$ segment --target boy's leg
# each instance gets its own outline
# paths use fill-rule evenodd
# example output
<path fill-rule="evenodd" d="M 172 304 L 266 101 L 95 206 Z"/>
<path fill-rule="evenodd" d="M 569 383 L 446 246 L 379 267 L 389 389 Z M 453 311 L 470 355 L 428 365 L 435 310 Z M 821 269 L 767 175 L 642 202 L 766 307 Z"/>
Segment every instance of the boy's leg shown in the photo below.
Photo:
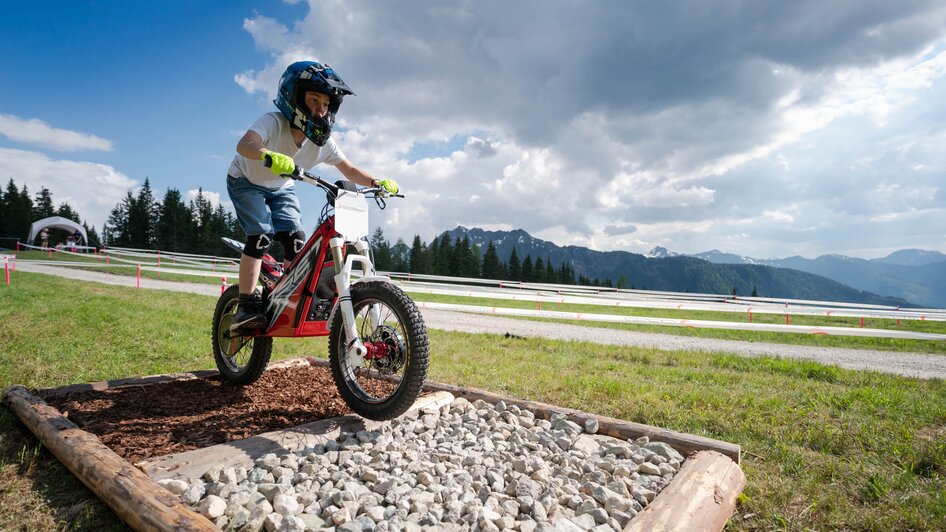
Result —
<path fill-rule="evenodd" d="M 239 305 L 231 323 L 231 331 L 246 331 L 264 328 L 267 324 L 265 313 L 260 295 L 256 291 L 256 286 L 261 266 L 262 259 L 272 240 L 271 235 L 253 235 L 248 238 L 240 262 Z"/>
<path fill-rule="evenodd" d="M 227 189 L 242 229 L 249 236 L 240 261 L 239 276 L 239 305 L 231 323 L 231 331 L 258 329 L 265 327 L 267 323 L 261 299 L 255 290 L 261 266 L 261 260 L 272 240 L 272 228 L 269 210 L 266 204 L 267 191 L 261 187 L 253 185 L 244 178 L 227 177 Z"/>
<path fill-rule="evenodd" d="M 273 223 L 276 233 L 275 237 L 283 244 L 285 255 L 284 268 L 287 268 L 304 246 L 306 238 L 302 225 L 300 204 L 293 188 L 284 188 L 271 194 L 267 202 L 271 210 Z"/>
<path fill-rule="evenodd" d="M 252 257 L 244 253 L 241 256 L 239 270 L 239 290 L 240 294 L 252 294 L 255 290 L 256 284 L 260 274 L 262 260 L 259 258 Z"/>

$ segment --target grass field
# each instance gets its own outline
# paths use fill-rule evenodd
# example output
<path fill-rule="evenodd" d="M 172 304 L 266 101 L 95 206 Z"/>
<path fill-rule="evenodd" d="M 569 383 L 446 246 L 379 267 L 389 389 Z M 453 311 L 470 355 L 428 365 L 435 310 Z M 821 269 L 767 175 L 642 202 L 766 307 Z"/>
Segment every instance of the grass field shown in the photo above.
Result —
<path fill-rule="evenodd" d="M 431 331 L 431 380 L 494 391 L 742 444 L 748 484 L 728 529 L 872 529 L 879 530 L 942 529 L 946 520 L 946 383 L 844 370 L 809 362 L 657 350 Z M 0 389 L 14 383 L 43 387 L 139 375 L 212 368 L 209 331 L 214 299 L 205 296 L 114 287 L 19 272 L 14 287 L 0 286 Z M 119 529 L 122 525 L 28 433 L 5 406 L 0 409 L 0 529 Z M 274 358 L 325 354 L 326 339 L 275 340 Z"/>

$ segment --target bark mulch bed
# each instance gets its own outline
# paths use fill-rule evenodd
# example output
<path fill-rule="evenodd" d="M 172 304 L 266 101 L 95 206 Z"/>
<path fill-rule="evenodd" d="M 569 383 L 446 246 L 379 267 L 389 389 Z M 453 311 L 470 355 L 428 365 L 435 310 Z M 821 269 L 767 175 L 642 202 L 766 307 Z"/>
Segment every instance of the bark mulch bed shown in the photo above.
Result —
<path fill-rule="evenodd" d="M 52 395 L 42 398 L 81 428 L 95 435 L 116 453 L 132 463 L 159 456 L 201 448 L 314 421 L 353 413 L 338 395 L 329 368 L 314 366 L 298 366 L 287 368 L 270 368 L 253 385 L 237 386 L 214 377 L 123 387 L 100 391 L 75 392 L 60 396 Z"/>

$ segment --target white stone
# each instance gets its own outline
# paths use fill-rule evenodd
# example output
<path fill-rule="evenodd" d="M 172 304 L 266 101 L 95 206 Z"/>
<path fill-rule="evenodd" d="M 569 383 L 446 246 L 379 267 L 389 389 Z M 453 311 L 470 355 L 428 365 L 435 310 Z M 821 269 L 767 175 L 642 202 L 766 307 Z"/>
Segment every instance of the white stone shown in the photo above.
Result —
<path fill-rule="evenodd" d="M 198 512 L 210 519 L 214 519 L 223 515 L 227 506 L 227 502 L 223 499 L 215 495 L 211 495 L 199 502 L 197 508 Z"/>
<path fill-rule="evenodd" d="M 180 495 L 184 493 L 190 486 L 187 482 L 181 480 L 173 479 L 162 479 L 158 481 L 158 484 L 166 489 L 175 495 Z"/>

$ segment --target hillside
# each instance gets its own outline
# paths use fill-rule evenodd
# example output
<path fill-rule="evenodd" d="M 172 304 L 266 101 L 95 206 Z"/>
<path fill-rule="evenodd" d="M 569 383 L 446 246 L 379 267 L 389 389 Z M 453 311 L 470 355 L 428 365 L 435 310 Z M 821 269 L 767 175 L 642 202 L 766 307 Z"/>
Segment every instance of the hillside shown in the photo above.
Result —
<path fill-rule="evenodd" d="M 507 261 L 514 247 L 521 259 L 529 255 L 535 258 L 550 259 L 555 266 L 566 262 L 578 274 L 593 278 L 610 279 L 614 284 L 623 275 L 627 280 L 628 286 L 653 290 L 680 291 L 727 294 L 736 289 L 737 294 L 750 295 L 755 287 L 759 296 L 840 301 L 890 305 L 913 306 L 909 300 L 883 296 L 856 289 L 836 281 L 815 274 L 786 268 L 749 264 L 714 264 L 702 259 L 685 256 L 672 256 L 649 258 L 639 254 L 621 251 L 602 252 L 576 246 L 561 246 L 533 237 L 523 230 L 503 231 L 486 231 L 478 228 L 468 229 L 461 226 L 449 232 L 451 239 L 466 237 L 483 251 L 491 240 L 500 258 Z"/>
<path fill-rule="evenodd" d="M 841 282 L 856 289 L 903 299 L 924 307 L 946 308 L 946 256 L 936 251 L 912 250 L 895 251 L 886 257 L 871 260 L 837 255 L 825 255 L 812 259 L 796 256 L 779 259 L 757 259 L 720 252 L 716 250 L 693 255 L 718 264 L 760 264 L 803 271 Z"/>

